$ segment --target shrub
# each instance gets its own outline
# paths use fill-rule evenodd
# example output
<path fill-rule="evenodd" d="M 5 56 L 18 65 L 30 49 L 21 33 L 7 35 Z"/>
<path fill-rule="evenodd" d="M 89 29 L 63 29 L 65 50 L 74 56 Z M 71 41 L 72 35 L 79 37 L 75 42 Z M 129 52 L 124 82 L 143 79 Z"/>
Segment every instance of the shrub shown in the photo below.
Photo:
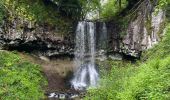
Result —
<path fill-rule="evenodd" d="M 170 89 L 169 91 L 170 83 L 170 56 L 164 59 L 155 59 L 151 61 L 149 61 L 145 64 L 140 65 L 138 71 L 135 75 L 128 78 L 129 79 L 124 80 L 123 85 L 122 92 L 121 90 L 118 94 L 119 99 L 124 100 L 168 100 L 169 97 L 170 99 Z"/>

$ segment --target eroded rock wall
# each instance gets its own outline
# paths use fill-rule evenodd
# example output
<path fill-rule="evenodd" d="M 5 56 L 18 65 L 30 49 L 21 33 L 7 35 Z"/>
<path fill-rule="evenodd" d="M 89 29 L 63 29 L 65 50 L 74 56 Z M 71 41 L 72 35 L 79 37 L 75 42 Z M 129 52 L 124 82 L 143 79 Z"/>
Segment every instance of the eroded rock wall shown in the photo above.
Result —
<path fill-rule="evenodd" d="M 3 22 L 0 26 L 0 49 L 17 50 L 32 52 L 46 56 L 66 55 L 72 55 L 74 51 L 74 49 L 73 51 L 74 45 L 73 40 L 72 40 L 70 35 L 64 36 L 58 33 L 57 27 L 52 26 L 45 24 L 40 25 L 40 24 L 35 23 L 27 21 L 17 18 L 16 18 L 12 21 L 10 21 L 6 19 L 5 18 Z"/>
<path fill-rule="evenodd" d="M 41 25 L 34 22 L 34 23 L 27 21 L 22 20 L 18 18 L 16 18 L 12 21 L 5 19 L 3 22 L 0 26 L 0 49 L 17 50 L 26 51 L 35 53 L 39 55 L 48 56 L 48 57 L 53 56 L 74 55 L 74 48 L 75 42 L 74 44 L 76 26 L 71 26 L 69 27 L 74 27 L 72 32 L 66 35 L 61 35 L 59 32 L 57 27 L 51 26 L 47 24 L 41 24 Z M 134 57 L 140 57 L 140 55 L 142 51 L 150 48 L 161 40 L 161 36 L 163 35 L 164 24 L 165 18 L 165 12 L 161 10 L 156 14 L 153 11 L 149 20 L 145 17 L 141 20 L 142 13 L 140 11 L 137 13 L 137 17 L 133 20 L 131 20 L 125 32 L 127 34 L 123 36 L 121 36 L 121 26 L 119 22 L 114 21 L 106 22 L 107 23 L 99 22 L 95 22 L 96 24 L 96 47 L 99 52 L 101 48 L 105 50 L 103 51 L 110 52 L 114 52 Z"/>
<path fill-rule="evenodd" d="M 165 12 L 161 10 L 157 13 L 157 14 L 153 12 L 151 16 L 151 19 L 149 20 L 146 18 L 142 19 L 144 20 L 142 24 L 141 20 L 141 16 L 142 16 L 140 12 L 139 11 L 138 16 L 133 22 L 132 20 L 128 26 L 127 33 L 125 36 L 124 36 L 121 47 L 121 52 L 122 52 L 131 56 L 138 57 L 140 56 L 140 52 L 142 52 L 144 50 L 148 49 L 152 47 L 156 44 L 161 40 L 161 36 L 163 35 L 164 26 L 165 16 Z"/>

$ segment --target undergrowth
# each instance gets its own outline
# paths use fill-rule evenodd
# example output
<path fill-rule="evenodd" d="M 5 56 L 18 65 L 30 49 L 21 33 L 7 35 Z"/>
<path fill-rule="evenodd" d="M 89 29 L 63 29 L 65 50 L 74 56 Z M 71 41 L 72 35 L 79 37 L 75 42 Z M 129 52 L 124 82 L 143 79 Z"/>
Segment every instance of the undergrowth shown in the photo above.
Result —
<path fill-rule="evenodd" d="M 40 66 L 36 65 L 26 61 L 23 61 L 17 54 L 8 52 L 6 51 L 0 51 L 0 100 L 39 100 L 43 98 L 44 96 L 44 92 L 43 88 L 47 83 L 46 79 L 44 78 L 40 68 Z"/>

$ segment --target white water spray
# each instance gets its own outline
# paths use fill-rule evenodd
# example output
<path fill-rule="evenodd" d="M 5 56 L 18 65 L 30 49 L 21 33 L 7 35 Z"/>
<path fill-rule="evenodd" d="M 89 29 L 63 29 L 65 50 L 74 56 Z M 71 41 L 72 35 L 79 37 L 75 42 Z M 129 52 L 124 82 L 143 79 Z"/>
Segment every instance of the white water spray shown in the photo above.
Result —
<path fill-rule="evenodd" d="M 99 79 L 99 76 L 95 68 L 95 52 L 96 54 L 95 45 L 95 24 L 91 22 L 87 22 L 83 21 L 81 22 L 79 22 L 77 27 L 76 38 L 75 55 L 75 66 L 77 67 L 77 71 L 75 73 L 73 80 L 71 82 L 73 88 L 77 90 L 81 90 L 86 89 L 84 88 L 91 86 L 89 87 L 94 87 L 96 86 Z"/>

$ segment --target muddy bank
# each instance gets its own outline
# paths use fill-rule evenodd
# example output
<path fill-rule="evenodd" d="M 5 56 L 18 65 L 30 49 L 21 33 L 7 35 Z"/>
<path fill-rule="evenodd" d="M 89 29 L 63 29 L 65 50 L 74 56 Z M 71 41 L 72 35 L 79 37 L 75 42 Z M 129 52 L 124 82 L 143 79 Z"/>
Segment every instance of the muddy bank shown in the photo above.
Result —
<path fill-rule="evenodd" d="M 30 55 L 25 53 L 19 53 L 22 58 L 29 61 L 39 65 L 42 66 L 42 69 L 44 73 L 47 78 L 48 82 L 48 86 L 45 89 L 46 93 L 49 94 L 47 93 L 58 92 L 68 92 L 73 90 L 70 90 L 69 82 L 69 78 L 70 80 L 73 74 L 74 69 L 75 70 L 73 62 L 73 60 L 69 58 L 57 59 L 51 59 L 44 57 L 38 57 L 34 55 Z"/>

